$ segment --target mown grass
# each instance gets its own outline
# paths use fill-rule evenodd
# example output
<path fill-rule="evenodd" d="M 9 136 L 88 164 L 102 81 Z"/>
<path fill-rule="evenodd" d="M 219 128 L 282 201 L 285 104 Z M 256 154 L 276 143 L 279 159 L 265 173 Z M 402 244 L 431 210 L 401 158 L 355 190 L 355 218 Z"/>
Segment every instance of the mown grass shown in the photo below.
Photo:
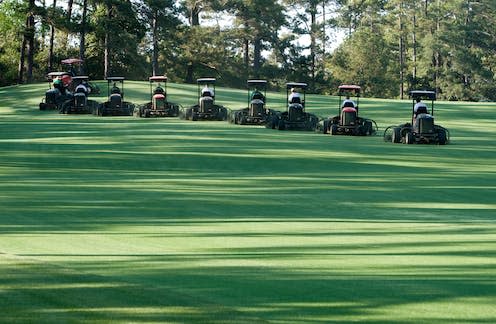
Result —
<path fill-rule="evenodd" d="M 70 116 L 36 110 L 46 85 L 0 88 L 0 311 L 4 322 L 173 322 L 252 323 L 259 322 L 344 323 L 360 321 L 370 323 L 491 323 L 496 321 L 494 276 L 496 272 L 495 131 L 493 120 L 496 104 L 438 102 L 436 113 L 437 122 L 451 130 L 452 144 L 445 146 L 409 146 L 382 142 L 381 134 L 385 126 L 408 121 L 409 101 L 361 99 L 361 115 L 375 119 L 381 129 L 377 136 L 363 138 L 327 136 L 309 132 L 283 132 L 252 126 L 237 126 L 222 122 L 192 122 L 175 119 L 139 119 L 132 117 Z M 308 110 L 322 116 L 337 113 L 337 97 L 307 96 Z M 246 91 L 218 88 L 216 101 L 234 109 L 245 106 Z M 196 86 L 170 84 L 169 98 L 186 106 L 195 102 Z M 125 99 L 142 104 L 148 100 L 148 83 L 127 82 Z M 285 95 L 272 93 L 268 97 L 272 107 L 281 109 Z"/>

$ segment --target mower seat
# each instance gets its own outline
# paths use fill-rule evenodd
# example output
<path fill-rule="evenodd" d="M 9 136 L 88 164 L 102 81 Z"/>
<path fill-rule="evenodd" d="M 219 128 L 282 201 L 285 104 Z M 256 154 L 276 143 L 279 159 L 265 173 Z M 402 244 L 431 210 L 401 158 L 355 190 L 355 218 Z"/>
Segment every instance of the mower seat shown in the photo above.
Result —
<path fill-rule="evenodd" d="M 342 108 L 355 108 L 355 106 L 353 102 L 349 101 L 345 101 Z"/>
<path fill-rule="evenodd" d="M 420 114 L 428 114 L 427 106 L 423 105 L 424 106 L 420 106 L 417 108 L 416 115 L 417 117 Z"/>
<path fill-rule="evenodd" d="M 300 104 L 301 106 L 302 102 L 300 97 L 295 97 L 291 98 L 290 104 Z"/>

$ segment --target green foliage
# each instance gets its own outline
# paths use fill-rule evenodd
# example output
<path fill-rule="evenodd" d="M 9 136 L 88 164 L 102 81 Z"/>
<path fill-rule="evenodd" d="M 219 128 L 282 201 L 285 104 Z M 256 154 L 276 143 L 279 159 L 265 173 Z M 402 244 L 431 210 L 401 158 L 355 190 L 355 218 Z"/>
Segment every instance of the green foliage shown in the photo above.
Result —
<path fill-rule="evenodd" d="M 368 96 L 381 97 L 392 97 L 397 91 L 397 80 L 395 75 L 389 69 L 389 62 L 394 61 L 390 50 L 389 45 L 381 34 L 377 33 L 373 33 L 366 29 L 360 29 L 354 33 L 352 37 L 346 40 L 344 44 L 337 49 L 332 58 L 329 67 L 331 71 L 333 78 L 337 79 L 339 83 L 357 84 L 362 86 L 363 90 Z"/>
<path fill-rule="evenodd" d="M 148 0 L 92 0 L 88 2 L 84 52 L 80 54 L 81 2 L 75 2 L 70 18 L 65 3 L 58 2 L 56 6 L 43 2 L 31 3 L 27 0 L 5 0 L 0 3 L 0 85 L 15 83 L 21 59 L 19 54 L 24 35 L 34 35 L 33 80 L 43 79 L 52 61 L 54 69 L 61 69 L 59 63 L 62 59 L 81 55 L 85 58 L 84 69 L 92 78 L 101 79 L 107 67 L 110 74 L 121 74 L 133 79 L 145 79 L 153 70 L 160 74 L 167 74 L 171 80 L 191 82 L 198 76 L 216 75 L 222 84 L 242 87 L 248 77 L 266 78 L 277 85 L 296 80 L 307 82 L 312 92 L 327 92 L 341 82 L 359 83 L 373 96 L 398 97 L 400 89 L 407 90 L 417 88 L 436 89 L 440 97 L 452 100 L 496 100 L 495 72 L 496 62 L 494 31 L 496 27 L 496 6 L 492 0 L 420 1 L 408 0 L 374 1 L 337 0 L 333 1 L 301 0 L 270 1 L 266 0 L 241 1 L 237 0 L 196 1 Z M 346 40 L 333 52 L 328 49 L 330 30 L 347 30 Z M 26 16 L 29 10 L 36 16 L 36 26 L 26 28 Z M 50 53 L 51 26 L 55 28 L 53 58 Z M 303 45 L 297 41 L 304 37 L 311 41 Z M 107 47 L 110 67 L 104 61 Z"/>
<path fill-rule="evenodd" d="M 18 40 L 21 36 L 25 19 L 25 18 L 20 9 L 21 3 L 17 1 L 4 1 L 0 3 L 0 86 L 2 86 L 14 83 L 17 78 L 18 55 L 19 49 L 18 51 L 19 44 Z"/>

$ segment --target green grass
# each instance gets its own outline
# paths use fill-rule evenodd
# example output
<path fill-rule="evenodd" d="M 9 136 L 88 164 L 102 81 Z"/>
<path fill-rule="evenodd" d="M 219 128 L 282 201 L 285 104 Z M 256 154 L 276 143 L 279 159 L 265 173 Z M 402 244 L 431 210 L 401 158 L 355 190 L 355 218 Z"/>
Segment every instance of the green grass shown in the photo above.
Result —
<path fill-rule="evenodd" d="M 36 109 L 47 86 L 39 85 L 0 88 L 0 322 L 68 323 L 72 322 L 285 323 L 495 323 L 496 227 L 496 127 L 494 123 L 496 104 L 443 102 L 436 104 L 436 122 L 451 130 L 452 144 L 445 146 L 410 146 L 383 142 L 381 132 L 387 126 L 408 121 L 410 102 L 362 98 L 360 115 L 375 119 L 381 128 L 377 137 L 334 137 L 308 132 L 284 132 L 251 126 L 237 126 L 222 122 L 193 122 L 174 119 L 148 119 L 62 115 Z M 337 97 L 307 96 L 308 110 L 322 116 L 337 113 Z M 217 102 L 235 109 L 245 106 L 246 91 L 217 88 Z M 186 106 L 195 101 L 196 86 L 169 84 L 169 98 Z M 140 104 L 148 100 L 148 83 L 127 82 L 126 99 Z M 273 108 L 281 109 L 285 94 L 268 94 Z"/>

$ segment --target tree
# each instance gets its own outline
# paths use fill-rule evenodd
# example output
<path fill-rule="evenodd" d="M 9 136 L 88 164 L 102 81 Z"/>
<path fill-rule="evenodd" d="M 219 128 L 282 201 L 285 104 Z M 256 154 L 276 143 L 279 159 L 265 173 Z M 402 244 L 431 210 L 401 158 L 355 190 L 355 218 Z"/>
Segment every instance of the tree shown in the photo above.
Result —
<path fill-rule="evenodd" d="M 146 41 L 152 45 L 150 49 L 146 49 L 151 52 L 151 60 L 152 74 L 156 75 L 160 74 L 159 70 L 159 56 L 162 51 L 167 56 L 168 52 L 165 47 L 167 46 L 171 47 L 171 41 L 176 42 L 180 42 L 177 38 L 177 28 L 180 24 L 178 17 L 178 11 L 174 5 L 174 1 L 170 0 L 145 0 L 139 11 L 141 18 L 148 30 Z"/>
<path fill-rule="evenodd" d="M 302 58 L 303 61 L 307 61 L 310 66 L 309 73 L 311 78 L 309 78 L 311 89 L 316 89 L 317 76 L 318 72 L 323 73 L 326 37 L 325 27 L 327 23 L 325 18 L 326 8 L 329 4 L 335 2 L 328 0 L 286 0 L 285 2 L 292 10 L 295 14 L 288 18 L 291 29 L 297 37 L 308 36 L 310 40 L 310 44 L 308 48 L 310 52 L 308 58 Z M 302 53 L 308 49 L 304 47 Z M 323 83 L 328 83 L 322 79 Z"/>
<path fill-rule="evenodd" d="M 20 45 L 18 40 L 20 35 L 22 35 L 25 27 L 26 12 L 25 5 L 27 3 L 22 3 L 12 0 L 5 0 L 0 5 L 0 69 L 3 73 L 0 73 L 0 86 L 11 84 L 17 82 L 19 78 L 19 55 Z"/>
<path fill-rule="evenodd" d="M 27 65 L 26 78 L 27 82 L 31 82 L 33 77 L 34 52 L 35 50 L 34 44 L 35 42 L 35 14 L 36 6 L 34 0 L 28 0 L 26 11 L 26 16 L 25 27 L 23 33 L 22 41 L 20 51 L 20 55 L 18 73 L 18 83 L 24 83 L 25 64 L 26 54 L 27 56 Z"/>
<path fill-rule="evenodd" d="M 146 31 L 138 19 L 137 11 L 130 1 L 124 0 L 105 0 L 96 4 L 97 7 L 92 16 L 92 23 L 95 29 L 95 38 L 92 42 L 97 42 L 102 45 L 103 51 L 97 47 L 95 55 L 102 57 L 104 77 L 117 74 L 142 78 L 145 73 L 146 66 L 143 60 L 138 53 L 138 46 Z"/>
<path fill-rule="evenodd" d="M 389 42 L 385 39 L 383 33 L 372 32 L 367 28 L 360 28 L 353 33 L 353 37 L 348 38 L 335 52 L 332 57 L 330 63 L 330 70 L 333 71 L 333 76 L 340 83 L 354 83 L 360 85 L 368 96 L 383 97 L 391 97 L 397 94 L 398 75 L 396 66 L 391 63 L 396 61 Z"/>
<path fill-rule="evenodd" d="M 247 1 L 233 0 L 227 0 L 224 8 L 235 16 L 234 27 L 238 29 L 240 37 L 244 46 L 244 52 L 245 64 L 248 65 L 250 56 L 249 51 L 250 43 L 253 47 L 252 66 L 252 77 L 259 77 L 262 64 L 262 51 L 269 48 L 277 42 L 279 29 L 286 24 L 282 5 L 277 2 L 266 0 L 251 0 Z"/>

